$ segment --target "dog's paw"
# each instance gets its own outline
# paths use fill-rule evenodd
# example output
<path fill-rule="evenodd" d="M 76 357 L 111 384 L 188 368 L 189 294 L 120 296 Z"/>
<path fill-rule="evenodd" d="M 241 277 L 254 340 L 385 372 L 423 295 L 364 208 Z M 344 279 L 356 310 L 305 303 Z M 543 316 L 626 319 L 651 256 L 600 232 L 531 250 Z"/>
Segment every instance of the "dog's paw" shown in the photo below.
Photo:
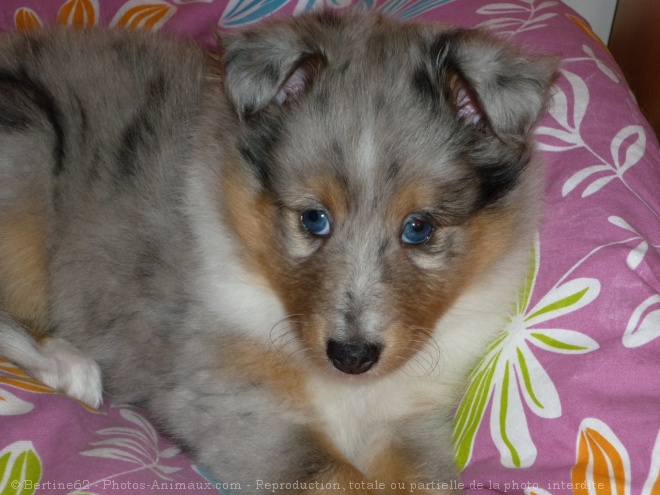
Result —
<path fill-rule="evenodd" d="M 84 355 L 72 345 L 65 340 L 57 338 L 48 338 L 41 346 L 41 351 L 48 359 L 48 364 L 32 371 L 33 376 L 48 386 L 64 393 L 87 404 L 92 407 L 97 408 L 102 404 L 102 394 L 103 388 L 100 368 L 94 360 Z"/>

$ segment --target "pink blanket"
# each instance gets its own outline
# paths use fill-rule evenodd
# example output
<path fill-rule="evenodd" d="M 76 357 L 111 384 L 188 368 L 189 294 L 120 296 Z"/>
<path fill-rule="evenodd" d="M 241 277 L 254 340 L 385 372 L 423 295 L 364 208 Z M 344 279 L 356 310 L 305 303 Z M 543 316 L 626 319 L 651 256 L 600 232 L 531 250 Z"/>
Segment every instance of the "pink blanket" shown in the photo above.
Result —
<path fill-rule="evenodd" d="M 564 4 L 553 0 L 277 0 L 3 0 L 0 10 L 0 26 L 5 29 L 26 29 L 58 23 L 73 25 L 100 24 L 160 29 L 209 41 L 212 27 L 230 31 L 271 15 L 288 15 L 320 6 L 380 10 L 401 18 L 431 20 L 471 27 L 481 25 L 534 50 L 563 56 L 563 67 L 552 107 L 536 131 L 547 162 L 547 214 L 530 260 L 527 286 L 502 333 L 473 375 L 471 385 L 456 416 L 456 456 L 467 493 L 660 495 L 660 159 L 657 139 L 640 113 L 615 62 L 585 22 Z M 157 432 L 140 410 L 107 401 L 100 411 L 91 410 L 32 381 L 6 362 L 0 362 L 0 494 L 214 493 L 231 479 L 210 483 L 173 443 Z"/>

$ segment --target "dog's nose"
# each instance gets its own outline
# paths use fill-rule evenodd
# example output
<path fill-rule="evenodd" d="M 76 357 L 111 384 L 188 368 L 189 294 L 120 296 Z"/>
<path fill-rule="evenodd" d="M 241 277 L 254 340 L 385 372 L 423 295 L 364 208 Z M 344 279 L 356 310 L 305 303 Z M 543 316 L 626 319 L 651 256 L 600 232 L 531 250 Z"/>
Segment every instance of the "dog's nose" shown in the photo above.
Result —
<path fill-rule="evenodd" d="M 371 369 L 378 360 L 381 352 L 381 347 L 377 344 L 365 341 L 360 341 L 344 342 L 333 340 L 329 340 L 326 349 L 327 355 L 336 369 L 348 374 L 361 374 Z"/>

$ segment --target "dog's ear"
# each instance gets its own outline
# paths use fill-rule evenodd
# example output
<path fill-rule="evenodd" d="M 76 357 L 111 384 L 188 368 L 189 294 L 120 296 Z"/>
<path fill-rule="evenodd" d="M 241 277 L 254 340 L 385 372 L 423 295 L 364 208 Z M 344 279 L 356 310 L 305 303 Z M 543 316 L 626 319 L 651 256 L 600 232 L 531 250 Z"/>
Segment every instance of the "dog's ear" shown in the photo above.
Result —
<path fill-rule="evenodd" d="M 527 54 L 512 45 L 489 34 L 478 30 L 453 30 L 438 35 L 432 45 L 430 54 L 434 73 L 442 87 L 445 96 L 451 103 L 458 117 L 467 125 L 491 130 L 501 137 L 527 134 L 544 110 L 549 98 L 551 89 L 557 76 L 558 60 L 554 57 Z"/>
<path fill-rule="evenodd" d="M 316 77 L 325 64 L 325 59 L 314 41 L 297 31 L 291 24 L 283 23 L 270 24 L 270 29 L 248 30 L 234 34 L 217 36 L 221 55 L 219 61 L 228 94 L 240 116 L 246 117 L 257 112 L 271 104 L 284 105 L 300 97 L 310 89 Z"/>

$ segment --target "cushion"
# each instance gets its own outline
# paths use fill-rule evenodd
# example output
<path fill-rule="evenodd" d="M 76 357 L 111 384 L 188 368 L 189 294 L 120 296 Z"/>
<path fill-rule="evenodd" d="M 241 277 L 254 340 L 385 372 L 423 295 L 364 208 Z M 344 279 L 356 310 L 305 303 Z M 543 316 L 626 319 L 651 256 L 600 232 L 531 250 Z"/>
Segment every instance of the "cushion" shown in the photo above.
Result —
<path fill-rule="evenodd" d="M 530 251 L 529 271 L 525 286 L 507 324 L 472 375 L 465 397 L 456 414 L 456 461 L 462 470 L 461 484 L 468 493 L 561 494 L 660 494 L 660 183 L 659 143 L 639 110 L 615 61 L 585 21 L 564 4 L 553 0 L 332 0 L 261 0 L 4 0 L 0 8 L 0 28 L 26 30 L 57 23 L 76 27 L 92 24 L 165 31 L 211 44 L 213 28 L 224 31 L 242 28 L 271 16 L 288 16 L 315 8 L 377 10 L 401 18 L 487 28 L 532 50 L 562 56 L 562 69 L 551 107 L 535 131 L 547 166 L 546 211 L 535 247 Z M 156 431 L 143 411 L 107 400 L 100 410 L 93 410 L 34 381 L 6 361 L 0 364 L 0 494 L 139 493 L 212 493 L 223 484 L 209 481 L 169 439 Z"/>

